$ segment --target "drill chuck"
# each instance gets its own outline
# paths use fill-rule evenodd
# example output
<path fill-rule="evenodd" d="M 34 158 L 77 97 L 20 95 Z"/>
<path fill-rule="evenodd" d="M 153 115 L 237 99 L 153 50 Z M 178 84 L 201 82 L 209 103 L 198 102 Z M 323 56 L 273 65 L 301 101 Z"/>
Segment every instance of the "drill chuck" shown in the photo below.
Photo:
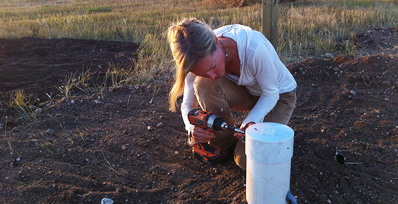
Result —
<path fill-rule="evenodd" d="M 222 130 L 223 126 L 222 126 L 225 122 L 220 118 L 213 114 L 209 114 L 208 117 L 206 126 L 208 129 L 217 130 Z"/>

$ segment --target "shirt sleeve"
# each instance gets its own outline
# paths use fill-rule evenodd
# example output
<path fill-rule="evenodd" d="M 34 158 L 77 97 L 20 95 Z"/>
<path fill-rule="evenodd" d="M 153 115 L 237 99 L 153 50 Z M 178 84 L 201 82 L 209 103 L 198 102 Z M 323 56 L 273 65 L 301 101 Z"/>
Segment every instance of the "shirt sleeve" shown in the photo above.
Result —
<path fill-rule="evenodd" d="M 277 72 L 273 57 L 270 53 L 269 48 L 264 44 L 260 44 L 255 51 L 255 52 L 250 59 L 248 67 L 251 71 L 256 82 L 259 86 L 261 90 L 261 94 L 259 99 L 244 121 L 243 120 L 242 126 L 245 126 L 248 122 L 252 122 L 259 123 L 263 122 L 265 116 L 274 108 L 276 104 L 279 99 L 279 86 Z"/>
<path fill-rule="evenodd" d="M 184 89 L 183 100 L 181 106 L 181 112 L 183 120 L 185 125 L 185 129 L 190 133 L 190 129 L 191 131 L 193 125 L 189 123 L 188 116 L 188 112 L 198 106 L 198 103 L 195 96 L 194 91 L 194 82 L 196 77 L 193 73 L 189 73 L 185 79 L 185 85 Z"/>

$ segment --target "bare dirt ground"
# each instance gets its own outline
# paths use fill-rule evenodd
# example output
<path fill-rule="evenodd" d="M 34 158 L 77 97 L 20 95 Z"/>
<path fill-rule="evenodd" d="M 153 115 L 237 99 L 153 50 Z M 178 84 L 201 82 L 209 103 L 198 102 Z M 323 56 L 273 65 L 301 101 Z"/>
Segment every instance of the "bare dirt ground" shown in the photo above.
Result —
<path fill-rule="evenodd" d="M 245 203 L 245 172 L 235 165 L 232 158 L 224 163 L 213 166 L 208 166 L 194 159 L 191 150 L 186 143 L 186 136 L 180 114 L 168 112 L 167 102 L 169 83 L 155 83 L 149 86 L 136 86 L 86 93 L 75 90 L 70 98 L 66 99 L 58 90 L 66 76 L 88 67 L 92 76 L 99 83 L 110 62 L 128 66 L 138 45 L 130 43 L 61 39 L 48 40 L 24 38 L 16 40 L 0 40 L 0 90 L 2 94 L 0 113 L 0 203 L 99 203 L 103 197 L 111 198 L 116 203 Z M 319 56 L 288 65 L 298 83 L 298 98 L 297 107 L 289 124 L 295 131 L 294 155 L 292 161 L 291 191 L 301 203 L 398 203 L 398 177 L 398 122 L 398 81 L 398 29 L 373 29 L 358 37 L 357 45 L 362 56 L 337 56 L 331 59 L 325 59 Z M 24 116 L 9 108 L 7 96 L 10 91 L 21 89 L 33 95 L 31 103 L 42 110 L 36 119 Z M 349 162 L 360 162 L 360 164 L 340 164 L 334 157 L 337 147 Z"/>

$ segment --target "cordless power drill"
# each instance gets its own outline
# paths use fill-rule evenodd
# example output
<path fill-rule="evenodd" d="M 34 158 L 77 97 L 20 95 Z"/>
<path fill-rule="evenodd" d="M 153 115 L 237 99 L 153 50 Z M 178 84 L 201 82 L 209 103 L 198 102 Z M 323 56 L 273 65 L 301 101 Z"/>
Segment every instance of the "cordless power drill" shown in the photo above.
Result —
<path fill-rule="evenodd" d="M 226 130 L 224 129 L 235 131 L 240 133 L 244 133 L 244 131 L 238 128 L 233 127 L 228 125 L 224 120 L 217 116 L 212 112 L 208 112 L 198 109 L 194 109 L 188 112 L 188 118 L 191 124 L 198 126 L 207 130 L 207 131 L 218 130 Z M 198 143 L 193 146 L 194 157 L 206 163 L 211 165 L 219 163 L 223 160 L 221 152 L 219 148 L 214 146 L 207 143 Z"/>

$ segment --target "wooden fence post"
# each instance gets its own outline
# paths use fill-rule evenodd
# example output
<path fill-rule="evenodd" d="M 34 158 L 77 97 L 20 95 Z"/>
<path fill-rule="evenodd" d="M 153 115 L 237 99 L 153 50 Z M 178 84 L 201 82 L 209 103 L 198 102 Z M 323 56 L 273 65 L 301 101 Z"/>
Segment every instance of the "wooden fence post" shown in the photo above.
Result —
<path fill-rule="evenodd" d="M 276 49 L 277 49 L 278 43 L 278 14 L 279 0 L 262 0 L 262 4 L 263 6 L 262 10 L 263 14 L 262 19 L 262 32 L 270 41 L 274 47 Z"/>

